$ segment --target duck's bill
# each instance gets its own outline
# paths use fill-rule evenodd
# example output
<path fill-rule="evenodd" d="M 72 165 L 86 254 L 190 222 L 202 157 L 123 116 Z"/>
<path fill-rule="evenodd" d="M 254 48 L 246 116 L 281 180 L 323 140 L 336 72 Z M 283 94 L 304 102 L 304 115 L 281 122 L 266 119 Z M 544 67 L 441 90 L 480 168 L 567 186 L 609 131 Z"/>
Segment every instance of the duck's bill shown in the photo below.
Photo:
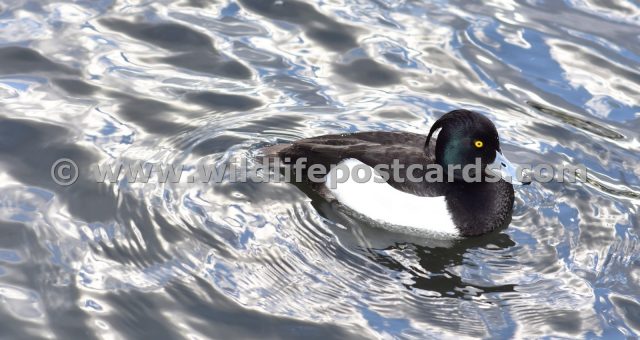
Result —
<path fill-rule="evenodd" d="M 488 175 L 493 176 L 497 176 L 501 178 L 510 183 L 520 185 L 527 185 L 531 183 L 531 180 L 527 178 L 522 179 L 522 172 L 515 166 L 500 152 L 496 151 L 495 161 L 487 166 L 486 171 Z"/>

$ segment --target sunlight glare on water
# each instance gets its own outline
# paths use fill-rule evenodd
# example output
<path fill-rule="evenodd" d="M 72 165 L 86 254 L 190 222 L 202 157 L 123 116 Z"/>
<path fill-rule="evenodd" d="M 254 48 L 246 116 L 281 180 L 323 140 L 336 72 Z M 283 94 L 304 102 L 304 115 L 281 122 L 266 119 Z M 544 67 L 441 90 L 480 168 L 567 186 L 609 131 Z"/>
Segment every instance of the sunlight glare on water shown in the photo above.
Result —
<path fill-rule="evenodd" d="M 517 337 L 620 338 L 640 336 L 640 155 L 640 5 L 635 1 L 610 0 L 520 1 L 326 1 L 278 0 L 200 1 L 14 1 L 0 2 L 0 338 L 56 337 L 61 338 L 368 338 Z M 353 218 L 303 188 L 288 183 L 98 183 L 83 175 L 70 187 L 57 185 L 50 177 L 51 164 L 62 157 L 74 160 L 85 175 L 93 164 L 123 160 L 182 165 L 191 170 L 200 163 L 223 165 L 238 159 L 250 160 L 265 145 L 332 133 L 400 130 L 425 134 L 438 116 L 459 107 L 487 114 L 499 129 L 503 151 L 516 163 L 585 164 L 589 173 L 586 183 L 539 183 L 517 188 L 513 219 L 508 229 L 469 239 L 439 240 L 392 233 Z"/>

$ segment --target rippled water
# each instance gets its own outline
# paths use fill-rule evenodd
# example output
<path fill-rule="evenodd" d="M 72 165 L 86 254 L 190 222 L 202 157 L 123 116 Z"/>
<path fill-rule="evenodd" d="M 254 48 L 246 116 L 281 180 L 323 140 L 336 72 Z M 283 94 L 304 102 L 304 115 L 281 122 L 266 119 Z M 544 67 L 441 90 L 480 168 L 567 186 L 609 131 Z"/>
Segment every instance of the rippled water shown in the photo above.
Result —
<path fill-rule="evenodd" d="M 347 338 L 536 337 L 540 336 L 621 338 L 640 335 L 640 156 L 640 4 L 636 1 L 607 0 L 523 1 L 396 1 L 380 0 L 303 2 L 299 0 L 183 1 L 5 1 L 0 6 L 0 338 L 56 337 L 63 338 Z M 512 161 L 523 163 L 585 164 L 590 172 L 587 183 L 540 183 L 517 188 L 513 221 L 507 229 L 474 239 L 439 241 L 393 234 L 350 218 L 301 187 L 283 183 L 135 183 L 99 184 L 81 176 L 76 184 L 63 188 L 50 179 L 51 163 L 62 157 L 73 159 L 83 172 L 92 164 L 120 159 L 195 165 L 202 161 L 223 165 L 235 158 L 251 159 L 260 146 L 328 133 L 374 130 L 401 130 L 424 133 L 442 113 L 460 106 L 488 114 L 499 128 L 505 152 Z"/>

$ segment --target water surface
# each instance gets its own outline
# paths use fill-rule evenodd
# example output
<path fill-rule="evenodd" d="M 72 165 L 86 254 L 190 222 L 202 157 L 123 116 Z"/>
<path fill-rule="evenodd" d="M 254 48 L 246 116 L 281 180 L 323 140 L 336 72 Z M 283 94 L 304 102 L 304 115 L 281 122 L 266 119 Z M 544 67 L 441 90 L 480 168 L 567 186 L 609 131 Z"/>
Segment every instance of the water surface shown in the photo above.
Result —
<path fill-rule="evenodd" d="M 525 1 L 341 1 L 304 2 L 299 0 L 183 1 L 14 1 L 0 3 L 0 338 L 370 338 L 515 337 L 620 338 L 640 336 L 640 155 L 640 4 L 636 1 L 607 0 Z M 260 146 L 323 134 L 373 130 L 423 132 L 446 111 L 463 107 L 484 113 L 497 124 L 505 154 L 516 163 L 584 164 L 590 173 L 586 183 L 540 183 L 517 188 L 513 220 L 509 228 L 470 240 L 442 241 L 391 233 L 354 219 L 300 187 L 284 183 L 97 183 L 82 175 L 72 186 L 58 186 L 50 177 L 50 167 L 59 157 L 74 159 L 83 174 L 92 164 L 124 160 L 182 164 L 191 169 L 200 162 L 226 164 L 236 159 L 251 159 Z"/>

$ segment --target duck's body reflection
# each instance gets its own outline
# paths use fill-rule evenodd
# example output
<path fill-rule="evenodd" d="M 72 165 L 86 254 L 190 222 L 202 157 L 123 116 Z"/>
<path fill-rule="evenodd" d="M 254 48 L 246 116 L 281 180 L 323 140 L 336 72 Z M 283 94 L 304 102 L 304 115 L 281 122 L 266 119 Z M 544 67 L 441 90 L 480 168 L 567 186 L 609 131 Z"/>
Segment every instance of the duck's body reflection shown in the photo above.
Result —
<path fill-rule="evenodd" d="M 326 218 L 334 223 L 328 224 L 334 226 L 333 231 L 342 245 L 353 252 L 360 253 L 376 263 L 396 272 L 410 274 L 411 280 L 404 280 L 406 288 L 436 293 L 443 297 L 469 297 L 478 296 L 485 293 L 514 291 L 516 285 L 511 284 L 490 286 L 483 286 L 466 282 L 452 269 L 464 263 L 465 256 L 470 250 L 482 248 L 498 252 L 516 245 L 508 235 L 499 230 L 481 236 L 469 238 L 435 238 L 431 235 L 410 235 L 385 229 L 367 221 L 352 216 L 338 204 L 328 202 L 302 185 L 301 189 L 311 197 L 313 206 Z"/>

